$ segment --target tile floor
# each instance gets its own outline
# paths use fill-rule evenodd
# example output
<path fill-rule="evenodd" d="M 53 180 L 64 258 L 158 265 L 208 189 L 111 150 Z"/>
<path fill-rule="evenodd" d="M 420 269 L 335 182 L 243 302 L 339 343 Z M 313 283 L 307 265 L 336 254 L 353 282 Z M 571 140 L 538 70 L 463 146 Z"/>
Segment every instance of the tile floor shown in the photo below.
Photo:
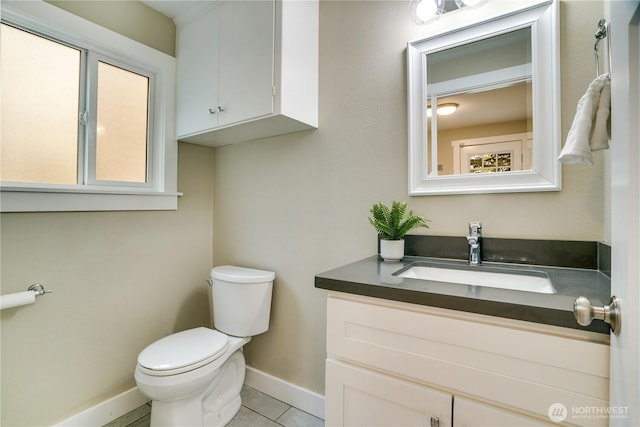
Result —
<path fill-rule="evenodd" d="M 229 427 L 324 427 L 324 421 L 320 419 L 245 385 L 241 391 L 242 406 L 235 418 L 227 426 Z M 150 404 L 145 404 L 104 426 L 105 427 L 150 427 Z"/>

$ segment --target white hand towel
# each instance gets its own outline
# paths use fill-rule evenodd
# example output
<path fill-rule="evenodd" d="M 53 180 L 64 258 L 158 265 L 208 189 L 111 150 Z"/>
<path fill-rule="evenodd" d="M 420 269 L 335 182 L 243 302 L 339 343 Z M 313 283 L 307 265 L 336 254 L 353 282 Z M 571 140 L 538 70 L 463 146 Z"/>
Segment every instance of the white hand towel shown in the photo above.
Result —
<path fill-rule="evenodd" d="M 611 94 L 610 79 L 607 79 L 602 89 L 596 113 L 590 140 L 590 145 L 591 151 L 595 151 L 609 149 L 610 129 Z"/>
<path fill-rule="evenodd" d="M 591 165 L 593 164 L 591 151 L 608 148 L 607 122 L 609 117 L 610 105 L 610 78 L 608 74 L 604 74 L 597 77 L 589 86 L 585 93 L 578 102 L 577 110 L 564 147 L 558 159 L 564 163 L 577 163 L 585 161 Z"/>

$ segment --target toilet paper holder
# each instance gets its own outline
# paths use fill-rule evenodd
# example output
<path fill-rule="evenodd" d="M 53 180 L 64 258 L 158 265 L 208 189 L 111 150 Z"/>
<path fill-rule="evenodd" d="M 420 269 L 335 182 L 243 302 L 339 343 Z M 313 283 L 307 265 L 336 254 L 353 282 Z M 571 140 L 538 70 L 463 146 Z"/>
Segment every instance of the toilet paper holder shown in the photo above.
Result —
<path fill-rule="evenodd" d="M 39 283 L 34 283 L 25 292 L 21 292 L 5 295 L 0 295 L 0 310 L 12 308 L 30 304 L 33 304 L 38 296 L 54 292 L 51 290 L 46 290 L 43 285 Z"/>
<path fill-rule="evenodd" d="M 53 290 L 45 290 L 44 286 L 43 285 L 39 283 L 35 283 L 30 286 L 27 290 L 30 291 L 37 292 L 37 296 L 43 295 L 47 293 L 53 293 Z"/>

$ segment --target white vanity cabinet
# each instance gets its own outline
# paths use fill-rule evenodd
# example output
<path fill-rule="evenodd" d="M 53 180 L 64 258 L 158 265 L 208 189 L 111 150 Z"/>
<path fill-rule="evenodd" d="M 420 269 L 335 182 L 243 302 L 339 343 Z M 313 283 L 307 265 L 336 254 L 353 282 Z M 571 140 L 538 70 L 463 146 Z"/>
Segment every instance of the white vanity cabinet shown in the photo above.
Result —
<path fill-rule="evenodd" d="M 437 423 L 441 426 L 451 426 L 452 409 L 452 396 L 448 393 L 360 367 L 328 358 L 326 362 L 326 396 L 327 408 L 325 421 L 327 426 L 357 426 L 380 427 L 403 426 L 429 426 Z"/>
<path fill-rule="evenodd" d="M 559 425 L 549 418 L 549 409 L 561 403 L 566 410 L 565 425 L 607 426 L 607 418 L 571 416 L 576 407 L 584 415 L 584 408 L 607 408 L 608 402 L 609 350 L 606 336 L 525 322 L 341 293 L 331 291 L 327 303 L 326 421 L 327 426 L 463 426 L 546 426 Z"/>
<path fill-rule="evenodd" d="M 268 0 L 264 1 L 241 1 L 213 2 L 216 6 L 177 27 L 177 136 L 179 140 L 203 145 L 216 146 L 255 139 L 317 127 L 318 55 L 318 1 Z"/>

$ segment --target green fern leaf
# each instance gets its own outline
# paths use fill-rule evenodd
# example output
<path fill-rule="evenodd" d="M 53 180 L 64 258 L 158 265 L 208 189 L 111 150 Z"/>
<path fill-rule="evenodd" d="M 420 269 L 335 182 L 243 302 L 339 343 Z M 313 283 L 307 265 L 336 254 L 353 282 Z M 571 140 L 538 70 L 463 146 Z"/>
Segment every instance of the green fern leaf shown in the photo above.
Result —
<path fill-rule="evenodd" d="M 370 211 L 373 216 L 368 218 L 370 223 L 374 228 L 381 239 L 390 240 L 401 240 L 411 230 L 415 228 L 422 227 L 428 228 L 428 220 L 421 216 L 414 215 L 412 211 L 406 214 L 407 203 L 393 201 L 390 209 L 381 202 L 373 205 Z"/>

